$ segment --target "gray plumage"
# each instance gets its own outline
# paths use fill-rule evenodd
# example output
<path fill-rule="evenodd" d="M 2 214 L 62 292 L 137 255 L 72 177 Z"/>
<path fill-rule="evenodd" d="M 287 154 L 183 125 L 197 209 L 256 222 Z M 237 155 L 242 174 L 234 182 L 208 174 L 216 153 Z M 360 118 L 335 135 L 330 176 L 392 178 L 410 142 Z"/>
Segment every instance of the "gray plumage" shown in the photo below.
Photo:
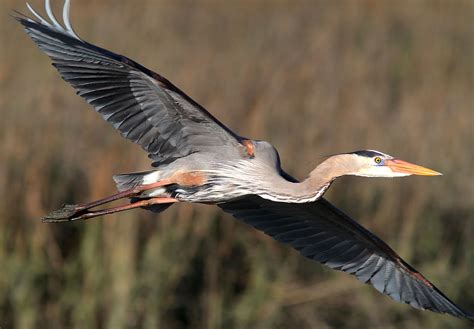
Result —
<path fill-rule="evenodd" d="M 126 138 L 140 145 L 149 155 L 156 170 L 113 176 L 120 193 L 85 205 L 69 205 L 45 217 L 44 221 L 63 221 L 89 218 L 138 207 L 161 212 L 177 201 L 186 201 L 218 204 L 223 210 L 278 240 L 295 248 L 304 256 L 355 276 L 361 281 L 372 285 L 380 292 L 414 307 L 452 315 L 473 320 L 474 316 L 458 307 L 437 288 L 393 251 L 388 245 L 321 197 L 337 177 L 348 175 L 372 177 L 398 177 L 414 174 L 438 176 L 437 172 L 399 160 L 378 151 L 366 150 L 340 154 L 330 157 L 312 171 L 306 180 L 298 182 L 281 169 L 279 156 L 275 148 L 267 142 L 248 140 L 235 134 L 165 78 L 130 59 L 83 41 L 73 30 L 69 18 L 70 1 L 66 0 L 63 12 L 64 27 L 55 18 L 48 0 L 45 9 L 49 19 L 44 19 L 28 5 L 36 20 L 20 14 L 16 17 L 36 44 L 50 57 L 63 78 L 91 105 Z M 123 198 L 130 198 L 133 204 L 90 212 L 92 208 Z"/>
<path fill-rule="evenodd" d="M 457 306 L 422 275 L 402 259 L 384 242 L 322 198 L 312 203 L 293 204 L 278 202 L 273 202 L 254 196 L 248 196 L 228 203 L 219 204 L 220 208 L 248 224 L 264 232 L 275 239 L 296 249 L 304 256 L 337 270 L 343 271 L 353 275 L 359 280 L 372 285 L 380 292 L 389 296 L 397 301 L 406 303 L 416 308 L 451 314 L 460 317 L 464 317 L 472 319 L 472 315 L 464 311 Z"/>
<path fill-rule="evenodd" d="M 196 152 L 211 151 L 222 145 L 238 145 L 239 137 L 234 134 L 204 109 L 166 79 L 124 56 L 119 55 L 81 40 L 69 30 L 57 24 L 50 24 L 44 19 L 41 25 L 27 18 L 20 18 L 28 34 L 51 59 L 65 81 L 69 82 L 76 90 L 77 94 L 84 98 L 91 105 L 126 138 L 140 145 L 157 165 L 168 163 Z M 51 9 L 48 13 L 51 20 Z"/>

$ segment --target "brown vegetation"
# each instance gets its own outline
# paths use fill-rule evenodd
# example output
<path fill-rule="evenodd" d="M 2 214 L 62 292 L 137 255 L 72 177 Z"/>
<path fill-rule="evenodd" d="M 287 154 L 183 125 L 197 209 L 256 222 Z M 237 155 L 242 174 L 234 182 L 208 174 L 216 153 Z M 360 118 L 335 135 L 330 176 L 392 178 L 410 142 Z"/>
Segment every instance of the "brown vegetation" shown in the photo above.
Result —
<path fill-rule="evenodd" d="M 247 137 L 269 140 L 278 148 L 286 170 L 302 179 L 326 154 L 371 147 L 445 173 L 437 178 L 415 177 L 403 179 L 340 179 L 328 194 L 328 198 L 376 233 L 459 304 L 474 311 L 474 154 L 473 150 L 474 112 L 474 6 L 472 1 L 327 1 L 289 2 L 99 1 L 72 1 L 72 20 L 78 33 L 87 40 L 133 58 L 170 79 L 230 127 Z M 14 8 L 25 12 L 23 1 L 3 0 L 0 4 L 0 260 L 0 327 L 5 328 L 378 328 L 460 328 L 469 324 L 455 318 L 415 310 L 393 301 L 343 273 L 332 271 L 312 262 L 208 205 L 176 205 L 159 215 L 139 210 L 87 222 L 56 225 L 43 225 L 38 218 L 66 202 L 84 202 L 114 193 L 113 173 L 146 170 L 150 163 L 141 150 L 123 139 L 61 80 L 46 58 L 7 14 Z M 42 8 L 42 0 L 32 0 L 33 7 Z"/>

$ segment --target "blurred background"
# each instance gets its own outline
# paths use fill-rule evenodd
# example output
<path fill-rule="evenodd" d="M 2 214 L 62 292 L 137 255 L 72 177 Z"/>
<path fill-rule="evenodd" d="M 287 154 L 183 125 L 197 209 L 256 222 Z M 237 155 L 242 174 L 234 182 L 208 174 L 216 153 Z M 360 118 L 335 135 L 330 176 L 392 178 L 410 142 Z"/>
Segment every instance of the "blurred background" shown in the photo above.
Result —
<path fill-rule="evenodd" d="M 286 171 L 302 179 L 326 154 L 373 148 L 442 172 L 444 176 L 431 178 L 379 179 L 345 178 L 336 181 L 326 197 L 383 239 L 457 303 L 474 312 L 474 135 L 474 1 L 324 1 L 290 2 L 139 1 L 85 0 L 72 3 L 72 22 L 81 38 L 132 58 L 167 77 L 240 135 L 271 141 L 279 150 Z M 138 210 L 80 223 L 43 225 L 38 218 L 66 203 L 83 203 L 115 192 L 112 174 L 149 169 L 150 162 L 140 148 L 125 140 L 64 83 L 45 57 L 9 15 L 14 8 L 27 13 L 23 0 L 0 1 L 0 289 L 0 328 L 470 328 L 468 323 L 449 316 L 419 311 L 395 302 L 349 276 L 314 263 L 211 206 L 177 204 L 161 215 Z M 32 0 L 31 4 L 42 13 L 42 0 Z M 62 2 L 55 0 L 53 5 L 60 14 Z"/>

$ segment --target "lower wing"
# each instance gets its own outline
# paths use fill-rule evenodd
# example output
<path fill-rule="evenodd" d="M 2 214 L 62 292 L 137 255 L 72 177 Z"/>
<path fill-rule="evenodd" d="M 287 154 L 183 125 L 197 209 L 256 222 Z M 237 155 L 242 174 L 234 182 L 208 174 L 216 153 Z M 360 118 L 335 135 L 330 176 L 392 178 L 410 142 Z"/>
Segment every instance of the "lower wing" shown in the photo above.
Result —
<path fill-rule="evenodd" d="M 228 203 L 218 204 L 223 210 L 281 242 L 289 245 L 297 250 L 304 256 L 322 263 L 334 269 L 346 272 L 356 276 L 358 280 L 372 285 L 380 292 L 399 302 L 407 303 L 414 307 L 474 320 L 474 314 L 466 312 L 456 305 L 428 280 L 406 262 L 383 241 L 339 210 L 324 199 L 320 199 L 314 202 L 297 204 L 274 202 L 255 196 L 248 196 Z"/>

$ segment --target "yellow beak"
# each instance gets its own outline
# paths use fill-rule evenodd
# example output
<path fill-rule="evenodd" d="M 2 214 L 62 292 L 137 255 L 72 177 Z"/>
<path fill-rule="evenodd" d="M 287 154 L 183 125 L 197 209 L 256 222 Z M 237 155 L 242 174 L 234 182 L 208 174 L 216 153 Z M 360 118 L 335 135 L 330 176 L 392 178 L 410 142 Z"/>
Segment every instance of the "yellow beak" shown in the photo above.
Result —
<path fill-rule="evenodd" d="M 393 172 L 407 173 L 408 174 L 418 175 L 433 176 L 442 175 L 442 174 L 433 170 L 414 164 L 401 160 L 395 159 L 391 159 L 393 160 L 387 160 L 385 161 L 385 165 L 389 167 Z"/>

